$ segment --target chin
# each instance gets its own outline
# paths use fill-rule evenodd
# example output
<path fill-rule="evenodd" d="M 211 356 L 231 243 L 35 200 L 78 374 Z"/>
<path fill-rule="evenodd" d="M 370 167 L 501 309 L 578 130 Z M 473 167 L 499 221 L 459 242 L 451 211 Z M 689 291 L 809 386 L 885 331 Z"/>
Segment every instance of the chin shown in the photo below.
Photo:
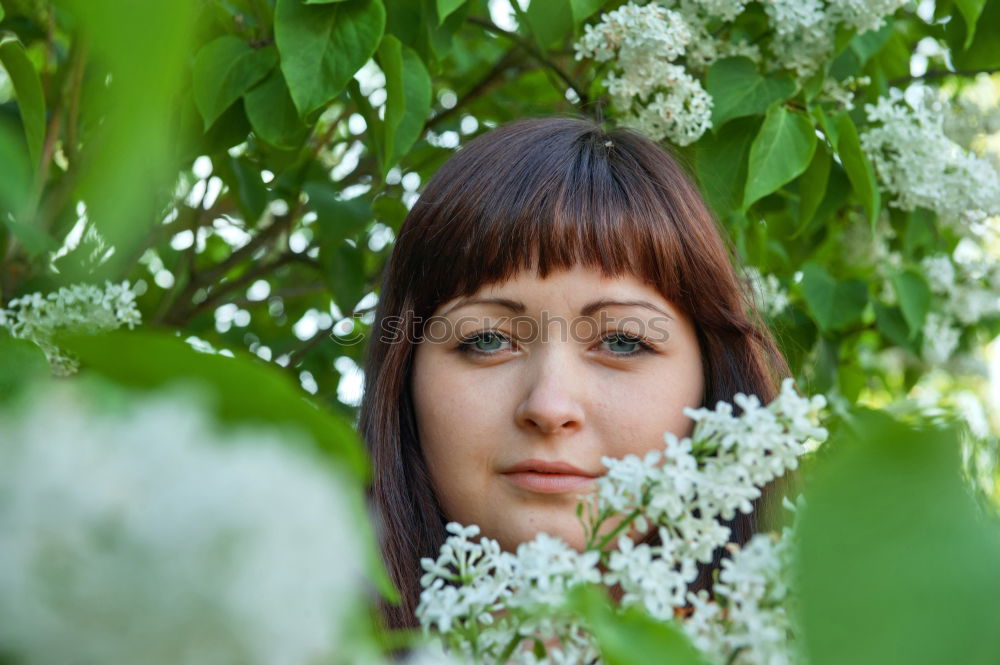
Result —
<path fill-rule="evenodd" d="M 534 540 L 538 533 L 544 532 L 565 542 L 568 546 L 577 551 L 583 551 L 586 543 L 582 526 L 576 520 L 574 515 L 571 524 L 561 523 L 540 524 L 533 528 L 520 528 L 513 530 L 505 530 L 497 539 L 503 549 L 510 552 L 515 552 L 520 544 Z"/>

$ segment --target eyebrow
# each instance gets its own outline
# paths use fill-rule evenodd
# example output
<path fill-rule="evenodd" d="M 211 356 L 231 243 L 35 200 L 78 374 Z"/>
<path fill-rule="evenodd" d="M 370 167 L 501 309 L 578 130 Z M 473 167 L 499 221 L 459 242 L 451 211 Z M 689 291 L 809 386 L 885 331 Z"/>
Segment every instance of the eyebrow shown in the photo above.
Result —
<path fill-rule="evenodd" d="M 602 309 L 613 306 L 628 307 L 639 307 L 657 312 L 672 320 L 674 317 L 659 307 L 645 300 L 626 300 L 600 299 L 589 303 L 580 310 L 581 316 L 591 316 L 596 312 Z M 526 309 L 524 303 L 504 298 L 471 297 L 462 299 L 444 312 L 442 317 L 457 309 L 476 304 L 489 304 L 498 305 L 517 313 L 523 313 Z"/>

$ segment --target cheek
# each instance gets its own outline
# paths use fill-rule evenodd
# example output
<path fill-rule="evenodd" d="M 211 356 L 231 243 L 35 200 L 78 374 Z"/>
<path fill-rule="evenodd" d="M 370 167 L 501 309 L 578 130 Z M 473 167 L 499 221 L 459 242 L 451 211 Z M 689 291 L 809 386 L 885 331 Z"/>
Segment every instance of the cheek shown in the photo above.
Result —
<path fill-rule="evenodd" d="M 413 378 L 411 384 L 416 422 L 422 450 L 432 485 L 447 519 L 463 521 L 463 508 L 476 500 L 483 485 L 484 475 L 490 472 L 497 433 L 493 430 L 495 401 L 489 400 L 482 384 L 466 380 L 466 376 L 443 360 L 430 354 L 424 358 L 415 359 Z"/>
<path fill-rule="evenodd" d="M 687 407 L 696 408 L 701 404 L 704 384 L 699 363 L 689 363 L 682 371 L 676 367 L 663 367 L 657 371 L 631 377 L 606 392 L 600 403 L 603 415 L 601 421 L 605 430 L 602 438 L 609 443 L 610 456 L 621 457 L 627 454 L 640 455 L 663 446 L 663 434 L 668 431 L 680 437 L 690 435 L 694 422 L 682 411 Z"/>

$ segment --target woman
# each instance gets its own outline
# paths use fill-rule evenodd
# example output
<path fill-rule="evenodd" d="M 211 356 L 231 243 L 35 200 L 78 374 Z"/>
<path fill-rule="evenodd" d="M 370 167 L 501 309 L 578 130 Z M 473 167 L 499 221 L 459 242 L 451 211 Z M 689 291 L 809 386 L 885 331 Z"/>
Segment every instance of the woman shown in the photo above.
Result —
<path fill-rule="evenodd" d="M 770 402 L 788 368 L 732 266 L 730 254 L 700 194 L 671 157 L 656 143 L 628 129 L 605 130 L 588 119 L 553 117 L 515 121 L 477 137 L 448 160 L 429 182 L 402 225 L 386 269 L 369 347 L 359 426 L 375 467 L 371 495 L 386 565 L 403 598 L 400 605 L 383 608 L 390 627 L 412 626 L 419 595 L 420 557 L 436 557 L 447 520 L 477 524 L 507 550 L 545 530 L 580 548 L 583 536 L 574 510 L 578 499 L 593 488 L 602 455 L 617 457 L 662 447 L 662 432 L 689 435 L 692 421 L 682 414 L 683 407 L 712 406 L 743 391 Z M 734 542 L 743 543 L 755 531 L 751 517 L 740 516 L 731 524 Z"/>

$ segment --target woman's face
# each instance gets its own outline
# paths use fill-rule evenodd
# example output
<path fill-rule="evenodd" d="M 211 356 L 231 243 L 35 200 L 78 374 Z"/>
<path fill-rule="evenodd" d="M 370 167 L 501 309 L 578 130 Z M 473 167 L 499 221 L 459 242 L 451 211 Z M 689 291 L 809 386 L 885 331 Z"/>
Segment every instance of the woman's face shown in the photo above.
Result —
<path fill-rule="evenodd" d="M 584 546 L 583 531 L 575 512 L 578 499 L 596 488 L 594 480 L 605 471 L 600 458 L 639 454 L 662 447 L 664 431 L 686 437 L 694 424 L 681 410 L 701 405 L 703 394 L 702 358 L 694 329 L 688 318 L 656 290 L 634 277 L 606 278 L 598 269 L 579 266 L 539 279 L 535 272 L 523 271 L 505 283 L 487 284 L 474 295 L 445 302 L 426 324 L 423 338 L 416 348 L 411 386 L 421 445 L 436 495 L 448 521 L 479 525 L 484 535 L 497 539 L 504 549 L 512 550 L 542 531 L 561 538 L 579 550 Z"/>

